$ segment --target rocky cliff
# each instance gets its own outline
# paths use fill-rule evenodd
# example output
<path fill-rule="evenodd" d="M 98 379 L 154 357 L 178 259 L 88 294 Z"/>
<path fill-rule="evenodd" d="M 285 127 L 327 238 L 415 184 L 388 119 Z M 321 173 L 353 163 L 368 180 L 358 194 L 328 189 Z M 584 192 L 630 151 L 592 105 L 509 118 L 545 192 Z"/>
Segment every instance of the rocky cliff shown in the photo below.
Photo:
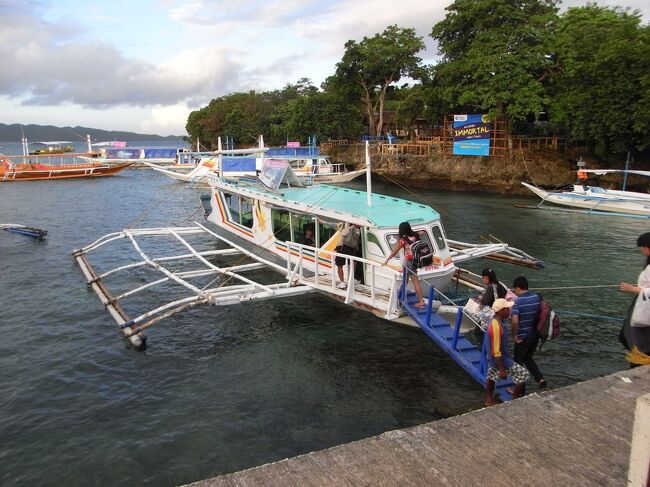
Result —
<path fill-rule="evenodd" d="M 389 155 L 381 155 L 377 146 L 371 148 L 373 173 L 396 179 L 401 183 L 420 188 L 437 188 L 461 191 L 468 190 L 491 192 L 529 194 L 528 190 L 521 185 L 522 181 L 549 188 L 557 188 L 575 182 L 577 169 L 576 162 L 581 156 L 589 168 L 606 168 L 602 163 L 583 155 L 584 150 L 571 152 L 559 152 L 548 150 L 517 150 L 509 157 L 488 157 L 454 156 L 437 152 L 427 156 Z M 341 162 L 361 169 L 365 163 L 365 146 L 361 144 L 333 147 L 322 152 L 331 156 L 332 162 Z M 619 174 L 597 177 L 597 184 L 603 187 L 620 188 L 623 179 Z M 637 188 L 646 191 L 648 178 L 630 177 L 628 181 L 629 190 Z"/>

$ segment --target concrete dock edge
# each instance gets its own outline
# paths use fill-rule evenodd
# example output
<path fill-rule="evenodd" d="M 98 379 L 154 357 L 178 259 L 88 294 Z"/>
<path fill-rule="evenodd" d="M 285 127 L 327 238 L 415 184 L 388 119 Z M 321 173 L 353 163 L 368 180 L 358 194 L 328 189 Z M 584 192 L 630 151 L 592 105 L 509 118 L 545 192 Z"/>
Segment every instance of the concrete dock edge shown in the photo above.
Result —
<path fill-rule="evenodd" d="M 390 485 L 499 486 L 523 485 L 532 486 L 564 485 L 579 486 L 620 486 L 628 484 L 628 472 L 637 399 L 650 393 L 650 366 L 644 366 L 538 394 L 532 394 L 516 401 L 405 429 L 386 432 L 381 435 L 245 470 L 193 483 L 194 487 L 239 486 L 323 486 L 386 486 Z M 649 424 L 646 420 L 643 425 L 647 434 Z"/>

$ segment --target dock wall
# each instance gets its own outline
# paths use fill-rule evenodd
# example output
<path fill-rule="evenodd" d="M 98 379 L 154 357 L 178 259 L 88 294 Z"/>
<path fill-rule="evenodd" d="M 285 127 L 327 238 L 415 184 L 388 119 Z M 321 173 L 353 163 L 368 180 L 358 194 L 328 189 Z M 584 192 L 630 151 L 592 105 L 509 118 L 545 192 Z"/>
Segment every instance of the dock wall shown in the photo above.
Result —
<path fill-rule="evenodd" d="M 518 400 L 454 417 L 406 429 L 387 432 L 377 436 L 234 473 L 194 483 L 195 487 L 240 486 L 418 486 L 422 485 L 449 486 L 509 486 L 516 485 L 539 486 L 625 486 L 628 482 L 628 471 L 637 398 L 650 393 L 650 366 L 644 366 L 539 394 L 532 394 Z M 642 455 L 639 461 L 647 466 L 649 460 Z"/>

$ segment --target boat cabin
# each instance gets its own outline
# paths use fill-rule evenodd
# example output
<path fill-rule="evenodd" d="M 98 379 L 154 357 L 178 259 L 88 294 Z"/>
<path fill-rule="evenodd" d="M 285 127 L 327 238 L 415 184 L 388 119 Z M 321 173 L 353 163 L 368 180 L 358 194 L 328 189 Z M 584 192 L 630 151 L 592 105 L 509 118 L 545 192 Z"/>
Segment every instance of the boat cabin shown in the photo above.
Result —
<path fill-rule="evenodd" d="M 432 286 L 447 286 L 455 269 L 439 214 L 428 206 L 389 196 L 373 194 L 369 207 L 367 192 L 333 186 L 303 183 L 296 187 L 285 187 L 274 190 L 266 188 L 251 180 L 224 181 L 215 174 L 209 174 L 208 179 L 212 189 L 209 206 L 207 197 L 204 202 L 209 221 L 262 249 L 283 258 L 289 253 L 297 259 L 299 252 L 307 269 L 315 272 L 325 271 L 333 265 L 333 256 L 340 241 L 341 230 L 347 225 L 356 224 L 361 230 L 360 257 L 381 265 L 399 241 L 398 228 L 401 222 L 407 221 L 433 252 L 431 264 L 418 270 L 418 276 Z M 401 252 L 388 263 L 387 269 L 374 270 L 380 288 L 382 280 L 391 281 L 395 272 L 402 269 Z M 363 264 L 363 275 L 369 280 L 370 265 Z"/>

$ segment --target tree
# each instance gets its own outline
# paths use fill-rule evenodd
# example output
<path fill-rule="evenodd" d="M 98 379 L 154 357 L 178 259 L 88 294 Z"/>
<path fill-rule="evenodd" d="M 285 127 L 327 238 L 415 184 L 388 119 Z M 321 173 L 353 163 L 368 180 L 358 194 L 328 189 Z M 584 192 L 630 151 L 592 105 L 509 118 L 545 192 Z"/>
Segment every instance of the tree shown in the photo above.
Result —
<path fill-rule="evenodd" d="M 368 120 L 369 130 L 380 136 L 383 123 L 383 115 L 386 93 L 391 84 L 399 81 L 404 75 L 416 79 L 419 75 L 421 59 L 415 55 L 425 47 L 421 37 L 416 36 L 414 29 L 402 28 L 393 25 L 386 28 L 383 33 L 377 34 L 371 38 L 365 37 L 358 43 L 350 39 L 345 45 L 345 52 L 342 59 L 337 65 L 335 76 L 328 80 L 328 84 L 338 90 L 351 90 L 350 84 L 358 89 Z"/>
<path fill-rule="evenodd" d="M 433 26 L 431 36 L 438 41 L 439 53 L 444 57 L 434 70 L 438 85 L 443 87 L 444 97 L 451 106 L 507 114 L 511 120 L 523 120 L 529 114 L 537 114 L 544 109 L 546 99 L 543 83 L 554 70 L 554 61 L 550 55 L 552 32 L 557 19 L 556 0 L 456 0 L 446 8 L 448 12 L 445 19 Z"/>
<path fill-rule="evenodd" d="M 562 68 L 561 75 L 553 77 L 550 87 L 550 121 L 556 127 L 566 129 L 573 137 L 589 141 L 597 154 L 602 155 L 623 153 L 630 149 L 642 150 L 650 145 L 650 28 L 641 26 L 641 13 L 590 4 L 584 7 L 571 8 L 562 16 L 557 30 L 555 50 L 558 64 Z"/>
<path fill-rule="evenodd" d="M 304 142 L 312 135 L 316 135 L 317 140 L 325 140 L 329 138 L 347 138 L 358 137 L 362 130 L 361 117 L 359 111 L 354 107 L 338 99 L 334 95 L 323 93 L 314 93 L 314 94 L 292 100 L 286 104 L 278 106 L 274 112 L 272 132 L 275 138 L 296 138 Z"/>

